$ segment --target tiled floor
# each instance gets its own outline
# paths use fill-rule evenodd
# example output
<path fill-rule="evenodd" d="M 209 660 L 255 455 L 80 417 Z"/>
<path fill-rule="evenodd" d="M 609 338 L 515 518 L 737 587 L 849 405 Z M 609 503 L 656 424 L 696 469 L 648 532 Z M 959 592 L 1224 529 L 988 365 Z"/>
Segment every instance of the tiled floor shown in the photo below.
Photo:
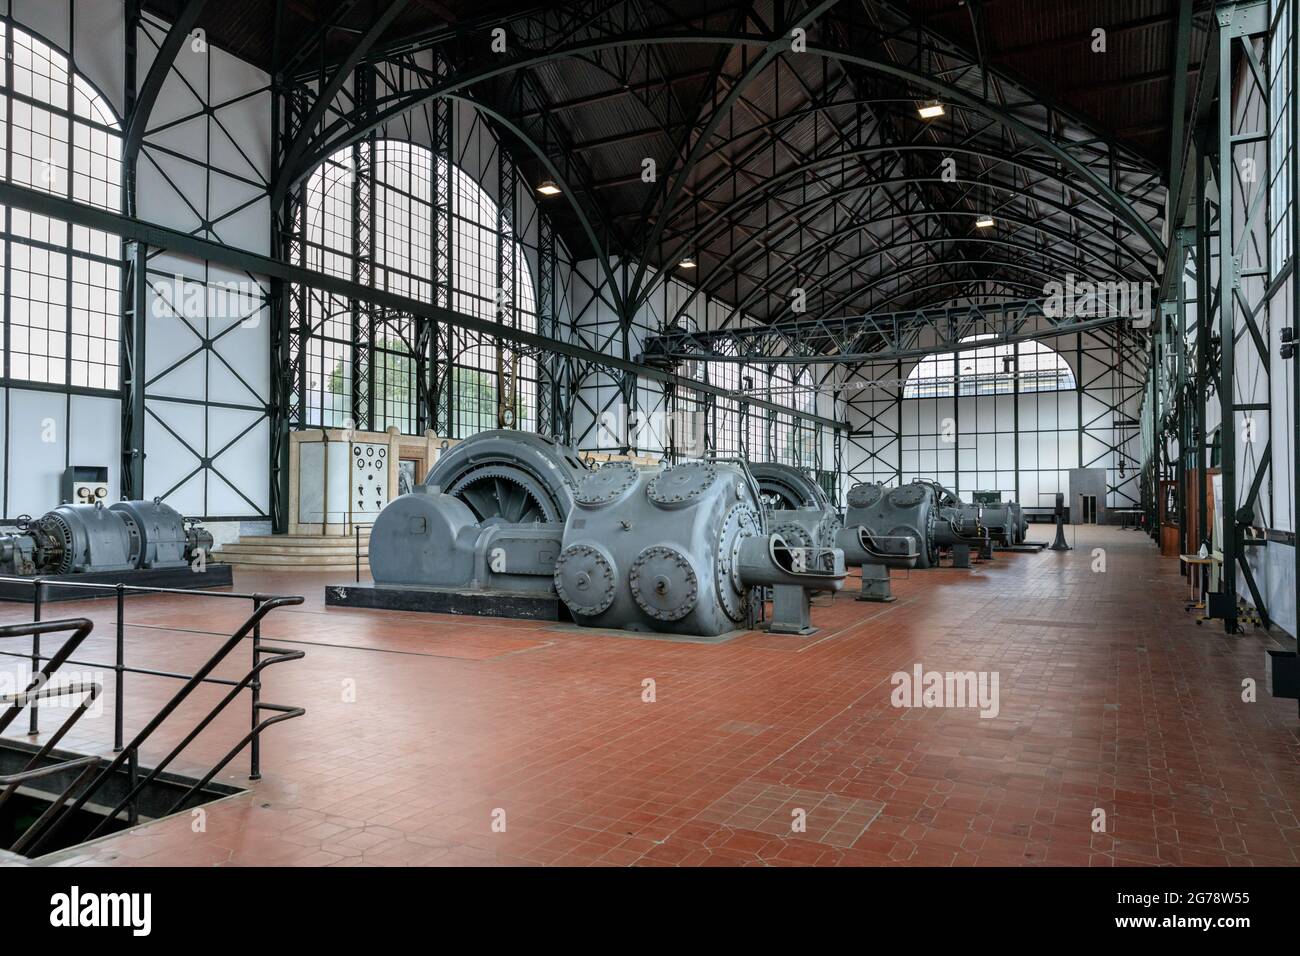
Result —
<path fill-rule="evenodd" d="M 813 613 L 822 631 L 811 639 L 751 633 L 717 646 L 640 639 L 534 623 L 323 608 L 323 576 L 282 574 L 237 580 L 240 588 L 305 594 L 305 605 L 275 612 L 265 627 L 266 641 L 305 649 L 306 658 L 267 671 L 265 699 L 306 706 L 308 716 L 270 729 L 263 746 L 265 778 L 241 795 L 208 806 L 203 829 L 187 813 L 41 859 L 51 864 L 526 864 L 687 865 L 1296 864 L 1300 847 L 1300 723 L 1295 702 L 1270 699 L 1264 684 L 1264 634 L 1227 637 L 1216 623 L 1197 627 L 1183 608 L 1185 589 L 1174 565 L 1136 532 L 1090 528 L 1071 553 L 1007 554 L 970 572 L 946 569 L 895 576 L 895 605 L 857 604 L 847 593 Z M 211 599 L 132 598 L 127 660 L 162 669 L 192 669 L 218 638 L 200 632 L 234 628 L 244 609 Z M 973 709 L 903 709 L 891 705 L 891 673 L 924 670 L 997 672 L 1001 709 L 989 720 Z M 243 707 L 206 730 L 178 767 L 193 772 L 247 728 Z M 138 728 L 177 684 L 135 676 L 129 682 L 127 729 Z M 57 614 L 90 613 L 100 624 L 80 658 L 110 653 L 112 602 L 58 607 Z M 111 698 L 102 716 L 83 722 L 66 745 L 106 752 L 112 727 Z M 1242 679 L 1259 682 L 1258 702 L 1242 702 Z M 1092 571 L 1097 547 L 1105 549 L 1106 572 Z M 18 620 L 20 608 L 0 605 L 0 620 Z M 176 718 L 165 726 L 174 740 L 186 727 Z M 1097 810 L 1105 813 L 1105 832 L 1092 831 Z M 220 779 L 247 786 L 240 771 Z M 198 703 L 176 716 L 196 719 Z"/>

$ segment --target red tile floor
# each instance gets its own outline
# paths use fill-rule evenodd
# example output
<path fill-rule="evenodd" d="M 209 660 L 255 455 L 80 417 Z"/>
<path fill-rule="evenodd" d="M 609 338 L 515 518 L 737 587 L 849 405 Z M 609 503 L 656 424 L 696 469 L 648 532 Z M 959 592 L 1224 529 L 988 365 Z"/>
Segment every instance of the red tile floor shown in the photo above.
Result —
<path fill-rule="evenodd" d="M 265 625 L 266 641 L 305 649 L 307 658 L 267 670 L 264 699 L 307 707 L 307 716 L 269 729 L 263 746 L 264 780 L 249 785 L 243 757 L 219 778 L 250 790 L 208 806 L 202 833 L 187 813 L 43 857 L 39 863 L 63 865 L 534 865 L 971 865 L 1296 864 L 1300 850 L 1300 725 L 1295 701 L 1272 700 L 1264 685 L 1264 634 L 1227 637 L 1217 623 L 1195 626 L 1176 567 L 1135 531 L 1080 529 L 1072 553 L 1005 554 L 971 572 L 948 569 L 895 575 L 896 604 L 855 603 L 848 591 L 813 612 L 821 633 L 809 638 L 749 633 L 717 646 L 639 638 L 537 623 L 322 607 L 323 575 L 240 575 L 239 588 L 306 595 L 304 606 L 276 611 Z M 128 662 L 164 669 L 194 668 L 218 638 L 202 632 L 233 628 L 245 611 L 234 602 L 138 596 L 129 600 Z M 997 671 L 1001 712 L 987 720 L 972 709 L 901 709 L 890 705 L 890 675 L 920 663 L 927 670 Z M 176 769 L 193 772 L 231 744 L 247 726 L 242 707 L 206 730 Z M 127 732 L 142 725 L 177 685 L 160 678 L 130 677 Z M 82 657 L 110 655 L 112 602 L 86 602 L 50 613 L 91 615 L 99 624 Z M 84 721 L 64 745 L 108 753 L 112 692 L 103 716 Z M 174 741 L 201 711 L 196 702 L 164 725 Z M 1258 702 L 1242 702 L 1242 679 L 1259 682 Z M 1106 572 L 1091 571 L 1096 547 L 1105 549 Z M 1091 830 L 1095 808 L 1106 813 L 1106 833 Z M 0 621 L 21 619 L 20 607 L 4 605 Z M 642 701 L 647 679 L 654 681 L 655 701 Z M 798 809 L 807 823 L 802 833 L 790 826 Z M 24 737 L 25 718 L 6 735 Z M 164 752 L 159 740 L 143 762 Z"/>

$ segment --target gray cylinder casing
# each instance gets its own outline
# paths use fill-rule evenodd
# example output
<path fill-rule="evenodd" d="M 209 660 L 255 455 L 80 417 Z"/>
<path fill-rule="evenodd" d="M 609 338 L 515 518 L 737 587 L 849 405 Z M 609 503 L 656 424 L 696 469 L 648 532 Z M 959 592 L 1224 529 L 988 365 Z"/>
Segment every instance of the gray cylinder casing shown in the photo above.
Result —
<path fill-rule="evenodd" d="M 175 568 L 188 566 L 187 554 L 199 547 L 210 550 L 212 543 L 211 535 L 203 529 L 187 529 L 183 518 L 178 512 L 161 502 L 149 501 L 126 501 L 113 504 L 109 510 L 125 517 L 134 527 L 139 539 L 137 566 L 143 568 Z"/>
<path fill-rule="evenodd" d="M 1022 544 L 1026 541 L 1029 523 L 1026 515 L 1021 505 L 1017 502 L 1011 502 L 1010 507 L 1012 515 L 1012 524 L 1014 536 L 1013 540 L 1015 544 Z"/>
<path fill-rule="evenodd" d="M 846 567 L 859 567 L 865 564 L 878 564 L 894 568 L 910 568 L 915 566 L 919 551 L 914 539 L 909 536 L 885 538 L 874 535 L 869 528 L 859 525 L 844 527 L 833 513 L 816 508 L 795 508 L 769 512 L 769 529 L 789 543 L 804 546 L 814 545 L 838 549 L 843 552 Z"/>
<path fill-rule="evenodd" d="M 934 488 L 925 484 L 915 483 L 888 489 L 877 483 L 860 483 L 850 488 L 847 494 L 847 508 L 844 521 L 846 528 L 861 525 L 874 537 L 887 539 L 900 538 L 912 538 L 917 552 L 915 568 L 930 568 L 938 564 L 938 545 L 935 534 L 936 514 Z"/>
<path fill-rule="evenodd" d="M 1004 502 L 996 504 L 987 504 L 983 506 L 984 512 L 983 520 L 994 540 L 1009 545 L 1016 543 L 1017 527 L 1017 518 L 1011 503 Z"/>
<path fill-rule="evenodd" d="M 461 499 L 481 523 L 563 522 L 572 508 L 574 492 L 578 484 L 590 471 L 580 459 L 576 450 L 534 433 L 507 429 L 495 429 L 476 434 L 443 452 L 425 478 L 424 485 Z"/>
<path fill-rule="evenodd" d="M 983 523 L 983 505 L 962 502 L 957 495 L 935 481 L 923 479 L 914 479 L 913 483 L 925 485 L 933 490 L 937 515 L 935 525 L 935 542 L 942 547 L 951 547 L 956 545 L 984 543 L 988 535 Z"/>
<path fill-rule="evenodd" d="M 480 523 L 465 502 L 426 486 L 394 499 L 376 518 L 369 541 L 369 564 L 375 583 L 382 586 L 450 588 L 553 595 L 553 570 L 561 547 L 564 525 L 553 522 L 531 522 L 522 524 Z"/>
<path fill-rule="evenodd" d="M 713 636 L 741 627 L 748 614 L 752 587 L 759 584 L 797 585 L 810 589 L 833 590 L 843 586 L 843 555 L 826 549 L 792 551 L 778 536 L 767 533 L 757 486 L 743 466 L 721 461 L 692 461 L 657 472 L 641 472 L 626 463 L 610 463 L 591 473 L 580 485 L 565 528 L 564 546 L 555 568 L 555 588 L 579 623 L 592 626 Z"/>

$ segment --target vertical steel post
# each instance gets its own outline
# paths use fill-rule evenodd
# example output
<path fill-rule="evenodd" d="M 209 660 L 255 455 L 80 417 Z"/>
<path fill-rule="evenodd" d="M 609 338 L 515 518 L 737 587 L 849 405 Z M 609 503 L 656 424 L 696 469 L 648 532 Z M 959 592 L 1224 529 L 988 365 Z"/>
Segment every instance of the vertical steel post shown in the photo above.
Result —
<path fill-rule="evenodd" d="M 34 582 L 33 620 L 37 622 L 41 621 L 44 581 L 38 577 Z M 32 677 L 34 680 L 41 668 L 41 644 L 39 634 L 33 634 L 32 638 L 31 661 Z M 34 735 L 39 732 L 38 706 L 36 701 L 32 701 L 30 705 L 29 722 L 29 734 Z"/>
<path fill-rule="evenodd" d="M 1222 510 L 1222 569 L 1220 583 L 1224 614 L 1224 628 L 1227 633 L 1236 632 L 1236 562 L 1237 546 L 1235 461 L 1236 455 L 1236 436 L 1233 417 L 1234 395 L 1234 336 L 1235 298 L 1239 280 L 1234 245 L 1234 191 L 1236 180 L 1232 133 L 1234 33 L 1226 29 L 1226 25 L 1221 19 L 1218 34 L 1219 51 L 1218 154 L 1220 210 L 1218 240 L 1219 264 L 1219 334 L 1220 338 L 1219 377 Z M 1232 17 L 1230 9 L 1219 16 Z"/>
<path fill-rule="evenodd" d="M 256 670 L 260 663 L 261 629 L 261 621 L 257 618 L 252 631 L 252 662 L 254 674 L 249 686 L 251 703 L 250 712 L 251 718 L 250 729 L 255 731 L 259 720 L 261 693 L 260 673 Z M 261 779 L 260 768 L 260 735 L 254 732 L 250 742 L 250 780 L 257 780 Z M 263 601 L 261 595 L 253 596 L 254 616 L 259 611 Z"/>
<path fill-rule="evenodd" d="M 124 727 L 124 676 L 125 672 L 124 657 L 124 603 L 125 585 L 118 583 L 115 590 L 116 608 L 115 651 L 115 681 L 114 752 L 119 752 L 123 749 Z"/>

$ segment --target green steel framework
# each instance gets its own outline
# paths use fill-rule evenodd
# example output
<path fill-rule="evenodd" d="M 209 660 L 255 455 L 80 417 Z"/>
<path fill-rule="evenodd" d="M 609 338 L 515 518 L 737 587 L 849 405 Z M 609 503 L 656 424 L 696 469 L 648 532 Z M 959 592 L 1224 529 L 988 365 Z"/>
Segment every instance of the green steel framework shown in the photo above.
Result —
<path fill-rule="evenodd" d="M 1185 83 L 1175 91 L 1175 116 L 1189 105 L 1193 124 L 1187 135 L 1174 140 L 1171 239 L 1163 274 L 1159 330 L 1151 343 L 1144 425 L 1151 436 L 1150 456 L 1144 466 L 1144 500 L 1152 533 L 1157 533 L 1159 480 L 1175 481 L 1180 545 L 1192 552 L 1211 538 L 1205 506 L 1197 507 L 1197 527 L 1189 527 L 1187 502 L 1206 502 L 1212 449 L 1219 451 L 1222 486 L 1222 571 L 1218 593 L 1210 595 L 1209 615 L 1221 618 L 1228 634 L 1239 630 L 1238 573 L 1265 627 L 1270 617 L 1246 552 L 1265 543 L 1255 518 L 1261 492 L 1271 475 L 1271 435 L 1248 475 L 1240 451 L 1245 432 L 1237 426 L 1269 404 L 1238 400 L 1237 357 L 1242 349 L 1250 351 L 1267 379 L 1272 361 L 1263 323 L 1270 297 L 1293 275 L 1295 243 L 1286 266 L 1268 261 L 1268 179 L 1249 175 L 1253 152 L 1267 146 L 1270 84 L 1256 44 L 1268 48 L 1269 4 L 1263 0 L 1215 4 L 1197 94 L 1189 103 Z M 1181 3 L 1178 58 L 1185 63 L 1191 51 L 1190 1 Z M 1295 190 L 1295 95 L 1287 119 L 1291 132 L 1291 190 Z M 1216 394 L 1221 408 L 1218 423 L 1205 420 L 1205 397 Z M 1195 303 L 1196 326 L 1188 330 L 1187 305 Z M 1244 107 L 1254 102 L 1261 126 Z M 1291 213 L 1289 227 L 1295 236 L 1295 213 Z M 1290 84 L 1295 90 L 1294 56 Z M 1191 298 L 1183 289 L 1193 283 Z M 1264 243 L 1257 242 L 1263 224 Z"/>

